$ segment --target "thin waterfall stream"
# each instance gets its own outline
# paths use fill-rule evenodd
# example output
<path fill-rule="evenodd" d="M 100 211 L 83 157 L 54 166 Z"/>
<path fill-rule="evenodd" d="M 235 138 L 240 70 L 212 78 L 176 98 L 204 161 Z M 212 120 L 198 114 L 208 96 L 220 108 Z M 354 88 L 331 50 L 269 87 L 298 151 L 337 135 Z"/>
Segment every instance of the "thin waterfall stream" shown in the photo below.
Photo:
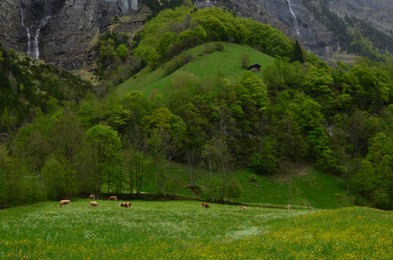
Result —
<path fill-rule="evenodd" d="M 300 28 L 299 26 L 297 17 L 294 11 L 293 12 L 292 4 L 291 0 L 287 0 L 288 5 L 289 7 L 289 11 L 291 15 L 292 18 L 291 21 L 293 24 L 294 30 L 295 28 L 296 35 L 301 35 L 300 32 Z"/>
<path fill-rule="evenodd" d="M 24 14 L 27 5 L 25 0 L 21 0 L 19 5 L 21 18 L 21 25 L 26 29 L 27 43 L 27 55 L 35 59 L 40 59 L 40 47 L 39 49 L 41 31 L 45 26 L 48 22 L 51 17 L 51 9 L 50 0 L 45 0 L 43 8 L 43 16 L 35 27 L 34 22 L 30 25 L 27 24 L 25 14 Z"/>

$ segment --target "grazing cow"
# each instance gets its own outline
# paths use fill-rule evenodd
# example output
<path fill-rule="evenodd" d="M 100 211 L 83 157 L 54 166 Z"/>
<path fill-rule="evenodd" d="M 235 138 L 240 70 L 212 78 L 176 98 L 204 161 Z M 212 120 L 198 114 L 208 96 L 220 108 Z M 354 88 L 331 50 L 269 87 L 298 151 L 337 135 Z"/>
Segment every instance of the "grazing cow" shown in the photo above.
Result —
<path fill-rule="evenodd" d="M 112 200 L 117 201 L 118 200 L 117 196 L 109 196 L 108 200 Z"/>
<path fill-rule="evenodd" d="M 313 210 L 311 206 L 308 206 L 308 211 L 312 211 Z"/>
<path fill-rule="evenodd" d="M 247 210 L 247 207 L 245 206 L 241 206 L 241 210 Z"/>
<path fill-rule="evenodd" d="M 61 200 L 60 203 L 60 207 L 62 207 L 62 206 L 70 204 L 70 200 Z"/>
<path fill-rule="evenodd" d="M 97 199 L 96 198 L 95 194 L 90 194 L 89 197 L 89 199 L 93 200 Z"/>
<path fill-rule="evenodd" d="M 205 202 L 201 202 L 203 203 L 201 204 L 203 208 L 207 208 L 205 209 L 209 208 L 209 204 Z"/>
<path fill-rule="evenodd" d="M 91 207 L 98 207 L 98 202 L 96 201 L 90 201 L 89 203 Z"/>
<path fill-rule="evenodd" d="M 121 207 L 128 208 L 132 208 L 132 203 L 128 202 L 123 202 L 118 205 Z"/>
<path fill-rule="evenodd" d="M 288 210 L 292 210 L 292 205 L 290 204 L 288 204 L 287 207 Z"/>

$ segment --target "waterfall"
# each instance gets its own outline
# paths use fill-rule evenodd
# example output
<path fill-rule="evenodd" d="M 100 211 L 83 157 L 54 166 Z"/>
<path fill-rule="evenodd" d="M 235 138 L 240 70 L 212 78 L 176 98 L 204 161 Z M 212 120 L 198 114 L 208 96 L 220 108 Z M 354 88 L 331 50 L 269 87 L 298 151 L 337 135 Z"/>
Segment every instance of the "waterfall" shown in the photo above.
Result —
<path fill-rule="evenodd" d="M 39 46 L 39 39 L 41 30 L 47 23 L 51 17 L 49 16 L 45 16 L 40 22 L 40 23 L 35 33 L 33 44 L 33 50 L 32 54 L 34 54 L 29 56 L 31 56 L 35 58 L 35 59 L 39 59 L 40 55 Z"/>
<path fill-rule="evenodd" d="M 51 9 L 50 0 L 45 0 L 44 3 L 43 10 L 44 16 L 39 22 L 37 26 L 34 26 L 34 20 L 31 26 L 26 25 L 25 21 L 24 10 L 26 6 L 25 0 L 21 0 L 19 5 L 21 18 L 21 24 L 26 30 L 27 42 L 28 40 L 27 47 L 27 55 L 33 58 L 38 59 L 39 59 L 40 55 L 39 46 L 39 40 L 41 31 L 48 22 L 51 17 Z"/>
<path fill-rule="evenodd" d="M 301 33 L 300 35 L 300 30 L 297 17 L 295 13 L 292 8 L 292 5 L 291 0 L 287 0 L 288 5 L 289 7 L 289 11 L 291 15 L 292 19 L 291 19 L 294 25 L 294 28 L 297 36 L 298 34 L 300 37 Z"/>
<path fill-rule="evenodd" d="M 132 0 L 131 5 L 131 9 L 135 11 L 139 10 L 138 9 L 138 0 Z"/>
<path fill-rule="evenodd" d="M 138 1 L 136 0 L 121 0 L 120 2 L 122 7 L 121 9 L 123 11 L 121 12 L 137 11 L 138 9 Z"/>
<path fill-rule="evenodd" d="M 28 39 L 27 48 L 27 55 L 32 57 L 31 44 L 31 35 L 29 27 L 25 25 L 25 20 L 23 10 L 24 1 L 23 0 L 20 4 L 20 9 L 21 21 L 21 25 L 26 29 L 27 41 Z"/>
<path fill-rule="evenodd" d="M 39 41 L 40 29 L 37 29 L 36 32 L 33 43 L 33 52 L 32 54 L 35 59 L 39 59 L 40 52 L 39 51 Z"/>
<path fill-rule="evenodd" d="M 121 3 L 123 7 L 123 8 L 122 12 L 126 12 L 129 11 L 130 7 L 130 5 L 129 0 L 122 0 Z"/>

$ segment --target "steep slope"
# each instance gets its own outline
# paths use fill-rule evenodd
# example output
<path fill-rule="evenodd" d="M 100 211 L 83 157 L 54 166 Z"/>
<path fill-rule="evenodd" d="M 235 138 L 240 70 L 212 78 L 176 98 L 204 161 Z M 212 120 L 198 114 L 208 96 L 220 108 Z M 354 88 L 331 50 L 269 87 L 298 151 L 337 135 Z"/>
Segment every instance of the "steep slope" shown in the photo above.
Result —
<path fill-rule="evenodd" d="M 330 48 L 337 45 L 337 40 L 333 33 L 322 23 L 315 17 L 312 11 L 311 11 L 298 0 L 282 1 L 275 0 L 263 1 L 256 0 L 246 1 L 231 0 L 227 1 L 201 1 L 197 0 L 195 5 L 202 7 L 207 6 L 206 2 L 210 2 L 210 5 L 216 5 L 231 9 L 238 15 L 251 18 L 261 22 L 270 24 L 303 43 L 307 47 L 319 55 L 324 56 L 329 56 L 331 52 Z"/>
<path fill-rule="evenodd" d="M 128 34 L 132 35 L 153 12 L 179 2 L 178 0 L 158 1 L 147 1 L 146 6 L 142 0 L 110 0 L 94 1 L 84 0 L 80 1 L 70 0 L 6 0 L 0 2 L 0 23 L 5 26 L 0 26 L 0 41 L 5 46 L 27 54 L 32 57 L 43 59 L 47 62 L 69 70 L 80 69 L 86 64 L 92 62 L 88 52 L 94 45 L 99 34 L 110 27 L 114 23 L 121 21 L 116 18 L 126 16 L 130 17 L 124 23 L 123 30 L 127 30 Z"/>
<path fill-rule="evenodd" d="M 284 1 L 276 0 L 254 0 L 246 1 L 230 0 L 226 1 L 220 0 L 211 1 L 201 0 L 197 0 L 196 3 L 198 7 L 203 7 L 215 5 L 227 8 L 242 16 L 249 17 L 262 22 L 271 24 L 275 27 L 280 29 L 299 41 L 315 53 L 323 57 L 331 57 L 334 52 L 342 50 L 347 50 L 352 41 L 358 41 L 351 31 L 359 31 L 363 37 L 368 39 L 377 47 L 383 51 L 386 50 L 392 51 L 393 49 L 389 42 L 393 41 L 391 27 L 393 20 L 391 14 L 393 6 L 390 1 L 386 0 L 380 1 L 342 0 L 328 1 L 288 0 Z M 352 49 L 350 52 L 359 53 L 358 49 Z M 371 56 L 367 53 L 360 53 L 365 54 Z"/>
<path fill-rule="evenodd" d="M 46 112 L 58 104 L 63 105 L 67 101 L 74 103 L 78 103 L 89 89 L 89 85 L 67 72 L 62 71 L 56 68 L 31 59 L 25 56 L 16 54 L 15 52 L 7 52 L 0 44 L 0 132 L 11 132 L 20 126 L 32 120 L 35 115 L 41 111 Z"/>
<path fill-rule="evenodd" d="M 213 78 L 220 74 L 236 83 L 246 70 L 241 65 L 241 56 L 246 54 L 250 60 L 250 65 L 256 63 L 262 65 L 262 71 L 256 74 L 262 78 L 262 72 L 265 67 L 273 64 L 273 58 L 258 51 L 250 47 L 233 44 L 223 43 L 223 50 L 210 53 L 205 52 L 207 45 L 203 45 L 196 47 L 181 54 L 190 58 L 190 62 L 180 67 L 172 73 L 167 73 L 168 68 L 177 60 L 175 59 L 170 61 L 153 71 L 149 66 L 128 80 L 116 87 L 114 91 L 117 95 L 122 96 L 126 94 L 130 91 L 141 91 L 147 96 L 154 90 L 162 92 L 175 80 L 177 76 L 183 72 L 189 73 L 195 75 L 199 80 L 203 80 L 207 78 Z"/>
<path fill-rule="evenodd" d="M 337 14 L 341 17 L 350 16 L 355 17 L 366 22 L 371 26 L 380 31 L 393 36 L 393 29 L 392 31 L 393 23 L 392 15 L 393 13 L 393 5 L 392 1 L 388 0 L 381 0 L 377 1 L 369 0 L 335 0 L 330 2 L 330 8 Z"/>

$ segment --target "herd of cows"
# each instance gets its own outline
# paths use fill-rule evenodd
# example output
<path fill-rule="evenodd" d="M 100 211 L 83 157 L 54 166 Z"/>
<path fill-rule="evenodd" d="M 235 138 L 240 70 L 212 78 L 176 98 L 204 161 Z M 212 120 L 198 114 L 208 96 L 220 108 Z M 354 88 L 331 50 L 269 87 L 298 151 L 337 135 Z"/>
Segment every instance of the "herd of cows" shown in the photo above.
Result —
<path fill-rule="evenodd" d="M 96 196 L 94 194 L 90 194 L 89 197 L 90 201 L 89 202 L 90 207 L 98 207 L 98 202 L 94 199 L 96 199 Z M 132 203 L 130 202 L 122 202 L 118 205 L 121 207 L 132 209 Z M 69 200 L 60 200 L 60 207 L 67 205 L 69 205 L 71 201 Z M 208 203 L 204 202 L 201 203 L 202 207 L 207 209 L 211 207 L 210 206 Z M 118 200 L 118 197 L 116 196 L 109 196 L 107 200 L 111 200 L 116 201 Z M 288 210 L 292 210 L 292 205 L 288 203 L 287 208 Z M 247 207 L 245 206 L 241 206 L 240 209 L 243 210 L 247 210 Z M 308 210 L 311 211 L 313 210 L 311 206 L 307 206 Z"/>
<path fill-rule="evenodd" d="M 99 202 L 95 201 L 96 197 L 94 194 L 90 194 L 89 197 L 90 201 L 89 202 L 90 207 L 98 207 L 98 203 Z M 129 208 L 131 209 L 132 207 L 132 203 L 130 202 L 123 202 L 119 204 L 120 207 Z M 72 202 L 69 200 L 60 200 L 60 204 L 59 202 L 60 207 L 62 207 L 66 205 L 68 205 Z M 109 196 L 108 199 L 109 200 L 117 201 L 118 199 L 118 197 L 116 196 Z"/>
<path fill-rule="evenodd" d="M 89 202 L 90 207 L 98 207 L 98 202 L 95 200 L 96 198 L 95 194 L 90 194 L 89 197 L 90 201 Z M 132 209 L 132 203 L 130 202 L 122 202 L 118 205 L 121 207 Z M 68 205 L 72 202 L 69 200 L 60 200 L 60 204 L 59 202 L 60 207 L 62 207 L 66 205 Z M 109 201 L 110 200 L 117 201 L 119 197 L 115 196 L 109 196 L 107 200 Z M 202 207 L 207 209 L 211 206 L 208 203 L 204 202 L 201 203 Z M 243 210 L 247 210 L 247 207 L 243 206 L 241 206 L 242 211 Z"/>

